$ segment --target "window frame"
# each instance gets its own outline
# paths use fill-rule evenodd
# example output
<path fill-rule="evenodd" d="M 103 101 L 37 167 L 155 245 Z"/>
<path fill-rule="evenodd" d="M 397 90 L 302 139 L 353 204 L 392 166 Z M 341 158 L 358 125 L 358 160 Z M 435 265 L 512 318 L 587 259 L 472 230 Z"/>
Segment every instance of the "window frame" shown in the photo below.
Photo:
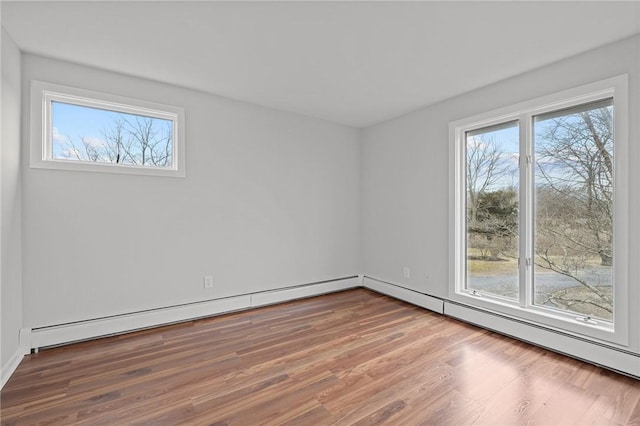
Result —
<path fill-rule="evenodd" d="M 449 123 L 450 191 L 450 244 L 449 269 L 450 273 L 449 298 L 454 301 L 523 321 L 589 339 L 627 347 L 629 343 L 628 317 L 629 309 L 628 286 L 629 183 L 628 146 L 629 123 L 628 112 L 628 76 L 625 74 L 559 92 Z M 533 267 L 528 267 L 526 259 L 534 259 L 534 219 L 535 212 L 533 182 L 534 167 L 531 160 L 526 168 L 522 164 L 532 158 L 533 120 L 535 116 L 549 112 L 556 111 L 607 98 L 613 98 L 614 112 L 614 253 L 613 277 L 614 305 L 613 321 L 594 324 L 576 319 L 580 315 L 560 312 L 533 305 Z M 520 140 L 520 162 L 519 173 L 520 183 L 519 200 L 521 220 L 519 226 L 519 254 L 520 258 L 519 277 L 520 298 L 514 303 L 484 294 L 478 296 L 465 288 L 466 280 L 466 132 L 503 123 L 518 120 Z"/>
<path fill-rule="evenodd" d="M 185 143 L 184 108 L 143 100 L 40 81 L 31 80 L 30 152 L 30 168 L 60 170 L 158 176 L 185 177 Z M 172 121 L 172 163 L 170 167 L 161 167 L 94 162 L 53 158 L 52 146 L 53 123 L 52 119 L 52 102 L 69 104 L 77 106 L 138 115 Z"/>

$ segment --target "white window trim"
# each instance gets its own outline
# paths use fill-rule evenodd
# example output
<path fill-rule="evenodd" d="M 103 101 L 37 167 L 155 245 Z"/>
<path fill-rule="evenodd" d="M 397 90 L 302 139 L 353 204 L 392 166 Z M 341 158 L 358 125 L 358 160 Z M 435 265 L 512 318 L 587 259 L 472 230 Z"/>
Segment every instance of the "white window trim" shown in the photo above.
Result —
<path fill-rule="evenodd" d="M 628 74 L 615 77 L 556 93 L 449 123 L 450 194 L 449 207 L 450 215 L 449 236 L 450 240 L 449 259 L 450 282 L 449 298 L 460 303 L 499 313 L 512 318 L 533 323 L 581 337 L 625 348 L 629 346 L 629 299 L 628 295 L 629 201 L 629 121 Z M 464 136 L 466 131 L 514 120 L 519 120 L 521 145 L 524 138 L 532 135 L 532 117 L 542 113 L 613 96 L 615 118 L 614 125 L 615 140 L 614 205 L 614 317 L 612 323 L 590 324 L 577 320 L 575 314 L 567 315 L 533 306 L 526 290 L 529 278 L 525 262 L 521 262 L 520 275 L 521 294 L 525 294 L 525 302 L 521 305 L 487 296 L 477 297 L 465 289 L 464 253 L 466 241 L 465 212 L 465 163 Z M 520 258 L 533 258 L 532 247 L 526 247 L 526 242 L 520 245 Z M 521 170 L 521 183 L 529 186 L 532 173 Z M 531 200 L 526 200 L 521 199 L 521 205 L 529 205 Z"/>
<path fill-rule="evenodd" d="M 30 137 L 30 168 L 77 171 L 176 177 L 185 177 L 185 143 L 184 108 L 121 96 L 103 93 L 45 82 L 33 80 L 31 84 Z M 90 162 L 52 158 L 52 128 L 51 101 L 56 101 L 76 105 L 147 116 L 173 121 L 172 150 L 172 167 L 156 167 Z"/>

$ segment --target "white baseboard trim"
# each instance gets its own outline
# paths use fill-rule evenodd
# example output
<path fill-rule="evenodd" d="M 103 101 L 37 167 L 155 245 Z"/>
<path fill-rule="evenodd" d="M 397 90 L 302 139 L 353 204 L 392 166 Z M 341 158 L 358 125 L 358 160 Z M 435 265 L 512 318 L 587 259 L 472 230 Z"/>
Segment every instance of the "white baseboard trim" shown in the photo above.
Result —
<path fill-rule="evenodd" d="M 305 285 L 282 289 L 251 294 L 251 307 L 256 307 L 280 303 L 287 301 L 315 296 L 355 288 L 361 286 L 357 276 L 343 279 L 327 281 L 309 285 Z"/>
<path fill-rule="evenodd" d="M 47 327 L 30 330 L 30 340 L 27 344 L 29 351 L 33 349 L 64 344 L 122 333 L 205 317 L 308 297 L 344 290 L 350 288 L 358 287 L 358 278 L 354 276 L 316 283 L 218 299 L 115 316 Z"/>
<path fill-rule="evenodd" d="M 23 358 L 25 354 L 23 354 L 19 348 L 9 360 L 5 365 L 2 365 L 0 373 L 0 389 L 2 389 L 19 365 Z"/>
<path fill-rule="evenodd" d="M 471 307 L 445 301 L 444 306 L 444 314 L 463 321 L 524 341 L 594 364 L 599 365 L 640 379 L 640 355 L 607 346 L 535 325 Z"/>
<path fill-rule="evenodd" d="M 120 315 L 112 317 L 90 320 L 67 324 L 34 329 L 31 332 L 30 348 L 35 349 L 79 341 L 121 333 L 208 316 L 250 307 L 250 295 L 213 300 L 172 307 L 156 309 L 154 310 Z"/>
<path fill-rule="evenodd" d="M 363 283 L 362 285 L 366 288 L 395 298 L 424 308 L 438 313 L 443 314 L 444 310 L 444 303 L 442 299 L 437 298 L 390 283 L 370 277 L 364 275 Z"/>

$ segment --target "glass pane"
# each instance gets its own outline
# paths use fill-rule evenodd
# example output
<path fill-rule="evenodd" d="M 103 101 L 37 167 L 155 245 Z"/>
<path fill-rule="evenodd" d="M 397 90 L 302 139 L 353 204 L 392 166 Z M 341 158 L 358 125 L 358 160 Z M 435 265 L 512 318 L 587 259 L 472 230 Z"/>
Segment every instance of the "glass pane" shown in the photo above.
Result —
<path fill-rule="evenodd" d="M 535 117 L 534 126 L 536 215 L 535 234 L 534 303 L 551 308 L 610 321 L 613 317 L 612 267 L 613 263 L 613 181 L 614 174 L 613 101 L 609 99 Z"/>
<path fill-rule="evenodd" d="M 156 167 L 172 167 L 172 130 L 173 122 L 169 120 L 53 101 L 51 105 L 52 110 L 51 153 L 53 159 L 70 160 L 87 162 Z"/>
<path fill-rule="evenodd" d="M 519 150 L 519 129 L 517 121 L 485 128 L 466 133 L 466 282 L 466 290 L 517 300 L 519 293 L 518 276 L 518 226 L 519 222 L 518 201 L 519 172 L 518 168 Z"/>

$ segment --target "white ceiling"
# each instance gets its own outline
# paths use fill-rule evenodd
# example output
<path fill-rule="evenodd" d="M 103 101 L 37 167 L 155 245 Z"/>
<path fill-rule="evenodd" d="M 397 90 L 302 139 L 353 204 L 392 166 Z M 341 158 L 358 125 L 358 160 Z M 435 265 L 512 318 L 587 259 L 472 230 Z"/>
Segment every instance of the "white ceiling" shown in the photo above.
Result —
<path fill-rule="evenodd" d="M 640 32 L 640 5 L 639 1 L 499 2 L 472 1 L 424 2 L 216 2 L 210 1 L 188 2 L 109 2 L 87 1 L 63 2 L 1 1 L 1 23 L 23 51 L 39 54 L 196 89 L 215 94 L 357 127 L 365 127 L 456 95 Z"/>

